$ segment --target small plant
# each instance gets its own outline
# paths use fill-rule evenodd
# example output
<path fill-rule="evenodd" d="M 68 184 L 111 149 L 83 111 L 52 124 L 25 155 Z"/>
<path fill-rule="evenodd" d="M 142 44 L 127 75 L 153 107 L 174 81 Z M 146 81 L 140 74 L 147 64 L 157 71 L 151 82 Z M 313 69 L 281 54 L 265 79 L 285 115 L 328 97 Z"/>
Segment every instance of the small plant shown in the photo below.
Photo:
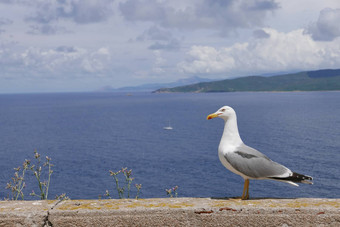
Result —
<path fill-rule="evenodd" d="M 118 172 L 114 172 L 110 170 L 109 173 L 110 171 L 110 176 L 114 176 L 113 177 L 115 181 L 116 189 L 118 193 L 119 198 L 121 199 L 123 197 L 124 189 L 125 188 L 121 188 L 119 185 L 119 180 L 117 175 L 122 172 L 121 171 L 120 169 Z M 106 196 L 110 196 L 110 195 L 107 189 L 106 191 Z"/>
<path fill-rule="evenodd" d="M 139 197 L 140 191 L 142 187 L 142 184 L 135 184 L 135 186 L 137 190 L 136 199 L 140 198 Z"/>
<path fill-rule="evenodd" d="M 41 200 L 45 200 L 48 198 L 48 194 L 51 177 L 53 170 L 50 168 L 53 166 L 50 162 L 51 160 L 52 159 L 47 156 L 46 155 L 46 160 L 42 167 L 41 165 L 41 161 L 40 154 L 36 151 L 34 151 L 36 162 L 37 162 L 36 165 L 32 165 L 31 168 L 33 172 L 34 170 L 34 176 L 35 176 L 37 180 L 40 193 L 39 195 L 37 194 L 33 191 L 29 194 L 32 196 L 35 196 L 40 198 Z M 42 181 L 41 178 L 42 172 L 42 168 L 48 166 L 48 178 L 46 181 Z"/>
<path fill-rule="evenodd" d="M 111 199 L 111 198 L 110 194 L 108 190 L 105 191 L 107 192 L 103 195 L 105 196 Z"/>
<path fill-rule="evenodd" d="M 69 200 L 70 199 L 67 195 L 66 197 L 66 193 L 64 193 L 60 195 L 56 195 L 55 198 L 57 201 L 58 199 L 58 203 L 61 202 L 65 200 Z"/>
<path fill-rule="evenodd" d="M 131 184 L 134 178 L 131 178 L 132 170 L 131 168 L 128 172 L 126 167 L 125 169 L 124 167 L 124 169 L 122 169 L 122 171 L 125 177 L 127 188 L 128 198 L 130 198 L 130 194 Z"/>
<path fill-rule="evenodd" d="M 49 188 L 51 179 L 51 176 L 53 172 L 52 168 L 53 164 L 51 164 L 51 159 L 46 155 L 46 161 L 41 165 L 41 155 L 36 151 L 34 151 L 35 163 L 34 165 L 30 160 L 25 160 L 22 167 L 14 168 L 15 172 L 14 177 L 12 177 L 12 181 L 6 185 L 6 189 L 10 189 L 12 194 L 12 199 L 8 194 L 8 199 L 17 200 L 20 198 L 23 200 L 24 198 L 24 194 L 23 190 L 26 186 L 25 178 L 25 174 L 32 172 L 36 179 L 38 183 L 38 187 L 40 192 L 41 193 L 37 194 L 33 191 L 29 195 L 38 197 L 42 200 L 46 200 L 48 197 Z M 67 198 L 66 194 L 62 194 L 60 198 L 64 199 Z M 48 168 L 48 173 L 43 173 L 43 168 Z M 47 180 L 43 181 L 42 179 L 43 175 L 47 177 Z"/>
<path fill-rule="evenodd" d="M 111 199 L 111 196 L 108 190 L 107 189 L 104 195 L 99 194 L 101 195 L 98 195 L 98 199 L 100 200 L 104 197 L 109 198 L 107 199 Z"/>
<path fill-rule="evenodd" d="M 66 193 L 64 193 L 60 195 L 56 195 L 55 198 L 57 200 L 61 201 L 65 200 L 69 200 L 70 199 L 67 195 L 66 197 Z"/>
<path fill-rule="evenodd" d="M 25 160 L 22 167 L 22 170 L 20 166 L 18 168 L 14 168 L 15 172 L 14 177 L 12 177 L 12 182 L 8 183 L 7 184 L 6 189 L 10 189 L 12 194 L 12 200 L 18 200 L 19 196 L 23 201 L 24 199 L 24 195 L 23 190 L 25 187 L 26 186 L 25 181 L 25 175 L 26 171 L 30 168 L 30 162 L 29 160 Z M 21 169 L 21 173 L 20 172 Z"/>
<path fill-rule="evenodd" d="M 127 192 L 127 198 L 130 198 L 131 185 L 134 178 L 130 177 L 132 176 L 132 170 L 127 170 L 127 168 L 123 168 L 117 172 L 109 171 L 111 176 L 114 178 L 115 182 L 116 190 L 118 194 L 119 199 L 125 198 L 124 195 L 125 192 Z M 118 175 L 122 172 L 125 178 L 125 183 L 123 187 L 120 186 L 119 180 L 119 176 Z M 140 198 L 139 197 L 140 191 L 142 187 L 142 185 L 140 184 L 135 184 L 137 191 L 136 199 Z M 103 195 L 109 198 L 111 198 L 110 194 L 108 190 L 105 191 L 107 192 Z"/>
<path fill-rule="evenodd" d="M 171 189 L 165 189 L 165 190 L 167 194 L 170 198 L 174 197 L 178 197 L 178 191 L 177 193 L 178 186 L 176 186 Z"/>

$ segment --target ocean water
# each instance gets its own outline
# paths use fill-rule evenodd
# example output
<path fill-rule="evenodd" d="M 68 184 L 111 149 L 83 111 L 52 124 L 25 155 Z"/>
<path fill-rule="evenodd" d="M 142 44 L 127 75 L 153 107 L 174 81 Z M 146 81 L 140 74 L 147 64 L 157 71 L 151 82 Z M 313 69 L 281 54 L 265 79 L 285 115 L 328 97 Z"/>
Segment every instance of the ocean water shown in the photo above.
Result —
<path fill-rule="evenodd" d="M 9 191 L 4 188 L 15 172 L 13 168 L 21 165 L 25 159 L 34 160 L 34 149 L 44 157 L 49 156 L 54 164 L 49 193 L 49 199 L 64 192 L 72 199 L 96 199 L 108 189 L 112 198 L 118 198 L 113 179 L 108 170 L 117 171 L 123 167 L 133 170 L 134 183 L 142 184 L 140 198 L 167 197 L 165 190 L 177 186 L 179 197 L 234 197 L 242 195 L 243 179 L 224 168 L 218 159 L 217 150 L 223 128 L 223 119 L 206 120 L 206 116 L 224 105 L 232 106 L 236 110 L 241 137 L 246 144 L 257 149 L 276 161 L 299 173 L 306 174 L 314 177 L 314 185 L 302 185 L 295 187 L 285 183 L 266 180 L 251 180 L 250 185 L 250 198 L 284 198 L 307 197 L 340 198 L 340 92 L 311 92 L 257 93 L 245 92 L 240 93 L 168 94 L 133 93 L 132 97 L 119 93 L 26 94 L 10 95 L 0 95 L 0 199 L 6 197 Z M 33 190 L 38 193 L 38 187 L 32 174 L 27 174 L 27 185 L 24 191 L 26 199 L 35 199 L 28 194 Z M 174 130 L 164 130 L 169 120 Z M 135 195 L 136 189 L 132 186 L 131 196 Z"/>

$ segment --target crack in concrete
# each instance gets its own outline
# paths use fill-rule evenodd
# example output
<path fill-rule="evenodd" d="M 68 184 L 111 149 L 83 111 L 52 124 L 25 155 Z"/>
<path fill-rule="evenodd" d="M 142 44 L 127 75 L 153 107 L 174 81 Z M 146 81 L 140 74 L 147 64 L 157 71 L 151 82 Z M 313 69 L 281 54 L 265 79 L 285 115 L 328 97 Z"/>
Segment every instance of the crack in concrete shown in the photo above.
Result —
<path fill-rule="evenodd" d="M 47 211 L 47 215 L 45 216 L 44 221 L 43 227 L 53 227 L 53 224 L 50 222 L 49 217 L 50 213 L 51 212 Z"/>
<path fill-rule="evenodd" d="M 53 227 L 53 223 L 49 220 L 50 212 L 52 210 L 59 204 L 63 202 L 64 201 L 66 200 L 59 200 L 57 201 L 51 206 L 47 212 L 46 216 L 44 218 L 44 222 L 43 227 Z"/>

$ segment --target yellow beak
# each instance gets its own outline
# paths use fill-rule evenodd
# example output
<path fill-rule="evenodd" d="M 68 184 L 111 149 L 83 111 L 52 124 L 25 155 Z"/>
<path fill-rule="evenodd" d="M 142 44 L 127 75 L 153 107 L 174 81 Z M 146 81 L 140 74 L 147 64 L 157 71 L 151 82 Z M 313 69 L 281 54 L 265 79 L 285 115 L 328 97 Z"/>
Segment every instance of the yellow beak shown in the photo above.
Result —
<path fill-rule="evenodd" d="M 219 116 L 219 114 L 218 114 L 215 113 L 211 114 L 207 116 L 207 120 L 209 120 L 215 118 Z"/>

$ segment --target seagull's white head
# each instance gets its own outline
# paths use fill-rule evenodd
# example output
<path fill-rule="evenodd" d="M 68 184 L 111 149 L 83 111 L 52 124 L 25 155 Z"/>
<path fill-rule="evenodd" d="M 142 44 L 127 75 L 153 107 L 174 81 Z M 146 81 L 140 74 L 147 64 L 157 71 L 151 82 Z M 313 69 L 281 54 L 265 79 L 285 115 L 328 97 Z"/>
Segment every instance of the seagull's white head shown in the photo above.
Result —
<path fill-rule="evenodd" d="M 218 117 L 224 119 L 225 121 L 229 119 L 230 117 L 235 116 L 236 116 L 236 114 L 233 108 L 232 108 L 228 106 L 224 106 L 222 107 L 214 113 L 207 116 L 207 120 L 208 120 Z"/>

